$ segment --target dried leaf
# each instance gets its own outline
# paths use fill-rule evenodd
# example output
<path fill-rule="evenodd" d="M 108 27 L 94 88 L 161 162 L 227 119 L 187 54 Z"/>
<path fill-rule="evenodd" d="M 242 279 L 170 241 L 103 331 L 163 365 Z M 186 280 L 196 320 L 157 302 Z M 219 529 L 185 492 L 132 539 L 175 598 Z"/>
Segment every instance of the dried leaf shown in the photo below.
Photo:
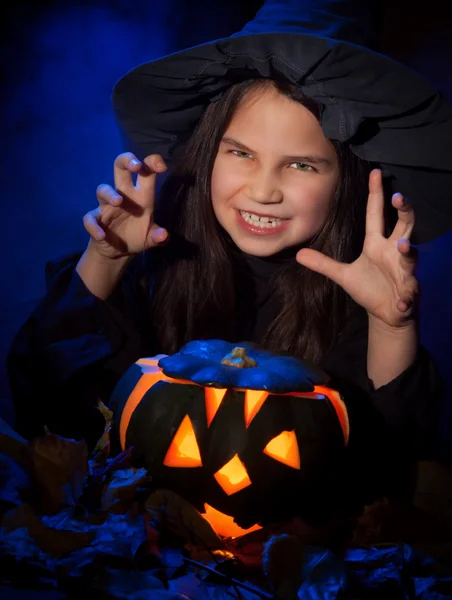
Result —
<path fill-rule="evenodd" d="M 14 460 L 4 454 L 0 453 L 0 501 L 5 505 L 20 505 L 23 501 L 23 491 L 31 487 L 31 481 L 26 471 Z M 0 517 L 2 511 L 0 506 Z"/>
<path fill-rule="evenodd" d="M 452 524 L 448 523 L 433 513 L 422 510 L 411 504 L 395 502 L 384 499 L 366 507 L 356 525 L 351 546 L 365 546 L 382 543 L 406 543 L 415 545 L 450 542 L 452 538 Z"/>
<path fill-rule="evenodd" d="M 90 469 L 90 476 L 100 476 L 109 475 L 113 472 L 119 469 L 125 469 L 133 467 L 133 463 L 132 448 L 128 448 L 114 457 L 108 459 L 99 465 L 92 461 L 89 461 Z"/>
<path fill-rule="evenodd" d="M 184 565 L 184 561 L 182 552 L 182 548 L 174 548 L 167 546 L 163 545 L 160 549 L 160 559 L 162 564 L 169 569 L 176 570 Z"/>
<path fill-rule="evenodd" d="M 384 499 L 375 501 L 374 503 L 365 507 L 361 515 L 357 521 L 353 534 L 353 538 L 350 545 L 355 546 L 377 543 L 381 540 L 382 526 L 385 516 L 390 509 L 390 503 L 385 497 Z"/>
<path fill-rule="evenodd" d="M 82 493 L 78 500 L 78 507 L 80 513 L 87 513 L 99 510 L 101 506 L 102 498 L 107 483 L 117 470 L 132 468 L 132 455 L 130 448 L 118 454 L 115 458 L 110 458 L 98 464 L 94 460 L 89 460 L 89 472 L 84 480 Z"/>
<path fill-rule="evenodd" d="M 182 498 L 177 494 L 169 490 L 158 490 L 150 495 L 147 500 L 145 506 L 149 520 L 158 528 L 167 528 L 175 534 L 185 539 L 188 544 L 202 548 L 216 549 L 220 549 L 224 548 L 224 543 L 215 532 L 211 526 L 193 506 Z"/>
<path fill-rule="evenodd" d="M 304 544 L 311 545 L 328 547 L 332 539 L 339 537 L 344 530 L 349 528 L 349 519 L 340 519 L 327 522 L 321 526 L 315 526 L 311 525 L 299 517 L 296 517 L 289 520 L 266 525 L 259 530 L 254 531 L 234 539 L 227 545 L 237 549 L 247 546 L 251 543 L 259 543 L 263 544 L 273 536 L 282 535 L 280 534 L 294 535 L 303 540 Z"/>
<path fill-rule="evenodd" d="M 94 462 L 100 464 L 109 458 L 111 443 L 110 436 L 111 427 L 106 427 L 101 437 L 96 444 L 95 448 L 91 454 L 90 459 Z"/>
<path fill-rule="evenodd" d="M 230 600 L 238 598 L 237 593 L 231 586 L 213 586 L 198 578 L 193 572 L 189 574 L 169 581 L 169 590 L 179 598 L 183 598 L 189 600 Z"/>
<path fill-rule="evenodd" d="M 265 544 L 262 558 L 262 567 L 267 578 L 277 593 L 278 598 L 291 600 L 297 597 L 298 589 L 301 583 L 304 546 L 300 539 L 292 535 L 285 534 L 273 537 Z"/>
<path fill-rule="evenodd" d="M 0 518 L 4 511 L 12 507 L 11 505 L 20 505 L 23 500 L 21 496 L 21 491 L 31 487 L 31 481 L 29 478 L 31 467 L 27 449 L 27 442 L 12 430 L 10 426 L 0 418 Z"/>
<path fill-rule="evenodd" d="M 94 536 L 92 532 L 76 532 L 69 530 L 62 530 L 52 529 L 44 525 L 31 506 L 27 504 L 22 504 L 21 506 L 6 513 L 2 521 L 3 537 L 14 531 L 21 530 L 24 539 L 28 545 L 23 545 L 23 553 L 21 557 L 27 556 L 34 557 L 33 545 L 30 546 L 29 541 L 33 540 L 42 551 L 48 553 L 52 556 L 59 557 L 86 546 L 93 540 Z"/>
<path fill-rule="evenodd" d="M 10 426 L 4 419 L 0 418 L 0 435 L 6 435 L 25 445 L 26 445 L 27 441 Z"/>
<path fill-rule="evenodd" d="M 113 421 L 113 412 L 101 401 L 103 400 L 99 400 L 98 403 L 98 408 L 104 418 L 106 422 L 106 426 L 109 427 L 112 425 Z"/>
<path fill-rule="evenodd" d="M 169 582 L 169 590 L 174 594 L 178 594 L 191 600 L 205 600 L 209 598 L 208 593 L 208 586 L 193 573 L 190 574 L 174 579 Z"/>
<path fill-rule="evenodd" d="M 176 596 L 166 590 L 162 590 L 142 590 L 138 592 L 133 593 L 127 597 L 127 600 L 191 600 L 190 598 L 178 595 Z"/>
<path fill-rule="evenodd" d="M 57 533 L 71 534 L 71 538 L 83 539 L 82 534 L 90 536 L 90 543 L 85 546 L 71 550 L 69 554 L 61 555 L 61 551 L 51 556 L 48 552 L 54 550 L 42 544 L 46 551 L 41 549 L 25 527 L 7 532 L 3 528 L 2 546 L 8 553 L 17 557 L 24 557 L 29 561 L 37 561 L 58 573 L 60 577 L 82 578 L 87 575 L 91 577 L 101 569 L 105 568 L 105 563 L 110 561 L 119 562 L 126 565 L 135 566 L 134 559 L 138 547 L 142 545 L 146 537 L 145 524 L 143 517 L 132 512 L 125 515 L 115 515 L 107 513 L 105 521 L 98 525 L 83 523 L 74 520 L 69 511 L 63 512 L 56 515 L 41 517 L 41 526 L 32 520 L 32 530 L 40 533 L 40 526 L 45 527 L 47 536 L 49 529 L 53 533 L 57 527 L 65 527 L 64 531 L 55 531 Z"/>
<path fill-rule="evenodd" d="M 33 439 L 29 444 L 29 455 L 32 465 L 32 475 L 42 494 L 42 499 L 40 510 L 43 514 L 52 514 L 66 506 L 75 506 L 82 490 L 85 476 L 88 471 L 88 452 L 86 442 L 68 439 L 48 432 L 45 436 Z"/>
<path fill-rule="evenodd" d="M 240 544 L 240 546 L 235 545 L 235 540 L 233 540 L 227 544 L 227 548 L 244 567 L 255 569 L 261 567 L 262 559 L 262 553 L 265 545 L 261 542 L 257 542 L 251 541 L 246 544 Z"/>
<path fill-rule="evenodd" d="M 98 402 L 98 408 L 105 420 L 105 425 L 103 433 L 96 445 L 90 456 L 90 460 L 94 463 L 100 464 L 106 460 L 110 454 L 111 444 L 111 439 L 110 435 L 113 422 L 113 413 L 100 399 Z"/>
<path fill-rule="evenodd" d="M 329 522 L 320 527 L 310 525 L 300 518 L 294 518 L 288 521 L 266 525 L 260 529 L 230 540 L 226 540 L 226 549 L 232 553 L 245 567 L 257 568 L 261 566 L 262 555 L 266 543 L 275 536 L 286 535 L 295 536 L 306 545 L 330 548 L 342 547 L 345 540 L 344 531 L 349 529 L 348 521 L 342 519 Z"/>
<path fill-rule="evenodd" d="M 36 545 L 34 549 L 35 553 L 34 560 L 26 559 L 20 559 L 14 556 L 10 549 L 6 546 L 0 562 L 0 597 L 4 600 L 67 600 L 67 595 L 57 592 L 58 582 L 55 574 L 55 570 L 37 562 L 37 558 L 40 552 L 39 548 Z M 17 592 L 17 597 L 14 592 L 16 588 L 20 588 Z M 32 544 L 28 541 L 27 548 Z M 1 585 L 8 586 L 5 590 Z M 19 533 L 23 531 L 19 529 Z"/>
<path fill-rule="evenodd" d="M 118 569 L 104 568 L 92 582 L 93 588 L 107 594 L 111 598 L 127 600 L 133 592 L 142 591 L 148 591 L 165 590 L 163 582 L 151 573 L 147 571 L 126 570 Z"/>
<path fill-rule="evenodd" d="M 28 452 L 27 442 L 16 438 L 8 434 L 0 433 L 0 453 L 7 456 L 13 460 L 25 470 L 29 472 L 31 471 L 32 466 Z"/>
<path fill-rule="evenodd" d="M 351 577 L 350 581 L 355 597 L 362 597 L 368 589 L 373 591 L 373 597 L 379 598 L 381 590 L 385 592 L 390 592 L 389 596 L 396 598 L 404 598 L 410 595 L 403 593 L 403 581 L 408 579 L 408 574 L 406 570 L 406 559 L 404 546 L 389 545 L 385 547 L 377 547 L 348 550 L 346 558 Z"/>
<path fill-rule="evenodd" d="M 258 599 L 269 600 L 274 597 L 263 589 L 249 582 L 240 581 L 227 574 L 221 572 L 220 570 L 212 568 L 206 565 L 184 557 L 184 560 L 190 567 L 195 569 L 195 573 L 196 577 L 206 583 L 208 578 L 213 582 L 221 581 L 224 585 L 218 586 L 218 585 L 206 587 L 206 598 L 237 598 L 254 600 Z M 201 579 L 201 573 L 204 573 Z"/>
<path fill-rule="evenodd" d="M 101 509 L 106 511 L 119 502 L 132 502 L 136 494 L 137 487 L 148 480 L 147 475 L 147 470 L 143 468 L 137 469 L 132 467 L 128 469 L 119 469 L 114 471 L 110 480 L 103 492 L 101 502 Z"/>
<path fill-rule="evenodd" d="M 188 547 L 190 558 L 197 562 L 201 562 L 212 567 L 217 567 L 226 563 L 231 563 L 238 564 L 238 560 L 234 553 L 226 550 L 214 550 L 201 548 L 194 546 Z"/>
<path fill-rule="evenodd" d="M 347 586 L 346 571 L 348 572 L 342 559 L 328 549 L 305 546 L 303 556 L 301 577 L 302 582 L 299 588 L 297 597 L 301 600 L 343 600 L 345 596 L 345 590 Z M 352 594 L 351 598 L 356 598 Z"/>
<path fill-rule="evenodd" d="M 146 522 L 142 515 L 138 514 L 133 508 L 126 513 L 122 514 L 107 513 L 107 517 L 103 524 L 96 529 L 96 537 L 92 544 L 92 549 L 98 553 L 114 555 L 123 557 L 132 561 L 139 547 L 146 541 L 147 537 Z"/>

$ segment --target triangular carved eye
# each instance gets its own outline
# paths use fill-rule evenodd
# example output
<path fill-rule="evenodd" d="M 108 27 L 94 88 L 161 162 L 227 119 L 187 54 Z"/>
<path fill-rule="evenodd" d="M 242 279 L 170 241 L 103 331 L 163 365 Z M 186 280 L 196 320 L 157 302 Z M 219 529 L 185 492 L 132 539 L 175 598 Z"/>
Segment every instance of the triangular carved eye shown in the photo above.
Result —
<path fill-rule="evenodd" d="M 244 465 L 237 454 L 218 471 L 214 475 L 215 479 L 225 492 L 228 495 L 233 494 L 252 484 Z"/>
<path fill-rule="evenodd" d="M 207 422 L 208 428 L 220 406 L 227 391 L 227 389 L 222 389 L 210 387 L 205 387 L 205 398 L 206 412 Z"/>
<path fill-rule="evenodd" d="M 188 415 L 186 415 L 180 425 L 171 443 L 163 462 L 164 466 L 175 467 L 182 467 L 189 468 L 202 466 L 202 462 L 196 437 L 192 423 Z"/>
<path fill-rule="evenodd" d="M 245 424 L 247 428 L 251 422 L 257 414 L 268 396 L 268 392 L 266 392 L 259 390 L 247 390 L 245 393 Z"/>
<path fill-rule="evenodd" d="M 284 431 L 274 438 L 268 443 L 263 452 L 274 459 L 295 469 L 300 469 L 300 458 L 298 445 L 296 437 L 295 431 Z"/>

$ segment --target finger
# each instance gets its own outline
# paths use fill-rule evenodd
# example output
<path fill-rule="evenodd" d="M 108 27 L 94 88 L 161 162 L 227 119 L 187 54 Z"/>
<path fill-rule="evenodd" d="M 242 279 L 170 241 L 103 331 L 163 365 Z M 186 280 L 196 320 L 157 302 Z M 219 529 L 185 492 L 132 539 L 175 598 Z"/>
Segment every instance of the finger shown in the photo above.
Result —
<path fill-rule="evenodd" d="M 413 308 L 413 302 L 409 299 L 399 299 L 397 302 L 396 306 L 399 311 L 403 313 L 409 313 Z"/>
<path fill-rule="evenodd" d="M 380 169 L 373 169 L 369 176 L 369 192 L 366 213 L 366 235 L 384 235 L 384 196 L 381 171 Z"/>
<path fill-rule="evenodd" d="M 395 193 L 392 198 L 392 206 L 398 210 L 398 220 L 390 237 L 393 240 L 397 240 L 401 238 L 405 238 L 409 239 L 413 230 L 415 222 L 415 214 L 412 205 L 399 193 Z"/>
<path fill-rule="evenodd" d="M 167 243 L 169 239 L 169 234 L 167 230 L 163 228 L 158 226 L 157 224 L 153 224 L 150 230 L 150 234 L 152 245 L 156 246 L 159 245 L 163 245 Z"/>
<path fill-rule="evenodd" d="M 128 193 L 129 195 L 133 191 L 134 185 L 132 177 L 132 173 L 137 173 L 141 168 L 142 164 L 133 153 L 128 152 L 120 155 L 114 160 L 114 180 L 115 188 L 121 192 L 119 193 Z"/>
<path fill-rule="evenodd" d="M 404 313 L 408 316 L 415 312 L 416 312 L 419 300 L 419 287 L 416 279 L 412 277 L 411 285 L 409 287 L 405 292 L 406 293 L 401 293 L 396 305 L 398 310 Z"/>
<path fill-rule="evenodd" d="M 403 258 L 403 260 L 406 264 L 408 263 L 412 267 L 416 265 L 418 261 L 418 249 L 411 244 L 410 240 L 406 238 L 403 238 L 398 241 L 397 246 L 398 251 L 399 251 Z"/>
<path fill-rule="evenodd" d="M 123 198 L 113 187 L 107 184 L 102 184 L 97 187 L 96 196 L 98 200 L 100 205 L 105 204 L 109 204 L 113 206 L 119 206 L 122 202 Z"/>
<path fill-rule="evenodd" d="M 154 189 L 155 185 L 155 179 L 154 175 L 165 172 L 167 170 L 167 166 L 161 155 L 157 154 L 149 155 L 144 159 L 137 178 L 136 187 L 140 189 Z"/>
<path fill-rule="evenodd" d="M 340 285 L 342 285 L 344 271 L 347 265 L 331 258 L 315 250 L 309 249 L 302 249 L 297 253 L 296 258 L 298 263 L 304 266 L 329 278 Z"/>
<path fill-rule="evenodd" d="M 102 241 L 105 237 L 105 232 L 99 224 L 99 220 L 101 216 L 101 211 L 99 207 L 94 210 L 87 213 L 83 218 L 83 223 L 86 230 L 92 238 L 93 237 L 96 241 Z"/>

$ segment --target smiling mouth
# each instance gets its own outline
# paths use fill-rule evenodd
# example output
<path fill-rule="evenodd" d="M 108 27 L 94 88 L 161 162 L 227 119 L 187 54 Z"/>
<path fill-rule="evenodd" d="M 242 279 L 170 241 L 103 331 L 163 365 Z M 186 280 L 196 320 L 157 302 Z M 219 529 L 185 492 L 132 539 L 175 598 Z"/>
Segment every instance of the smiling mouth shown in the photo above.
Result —
<path fill-rule="evenodd" d="M 245 222 L 252 226 L 264 229 L 269 229 L 276 228 L 284 223 L 289 219 L 284 219 L 273 217 L 265 216 L 261 216 L 251 213 L 245 211 L 239 210 L 241 216 Z"/>

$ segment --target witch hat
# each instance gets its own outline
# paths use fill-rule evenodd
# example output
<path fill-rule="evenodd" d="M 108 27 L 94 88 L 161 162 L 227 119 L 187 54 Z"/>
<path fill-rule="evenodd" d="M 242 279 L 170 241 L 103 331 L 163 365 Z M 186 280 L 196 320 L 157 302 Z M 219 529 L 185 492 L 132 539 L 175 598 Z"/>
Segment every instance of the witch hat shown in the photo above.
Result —
<path fill-rule="evenodd" d="M 326 138 L 348 143 L 356 155 L 381 167 L 390 193 L 401 192 L 415 208 L 416 222 L 412 237 L 413 243 L 424 243 L 441 235 L 452 228 L 452 106 L 431 83 L 409 68 L 375 50 L 377 42 L 371 8 L 376 3 L 363 0 L 267 0 L 254 18 L 240 32 L 169 55 L 138 66 L 123 76 L 114 87 L 112 98 L 115 115 L 128 149 L 141 157 L 154 153 L 161 154 L 170 165 L 178 150 L 190 135 L 207 106 L 221 97 L 225 90 L 233 84 L 246 79 L 272 77 L 284 78 L 298 86 L 304 94 L 316 100 L 321 106 L 320 123 Z"/>

